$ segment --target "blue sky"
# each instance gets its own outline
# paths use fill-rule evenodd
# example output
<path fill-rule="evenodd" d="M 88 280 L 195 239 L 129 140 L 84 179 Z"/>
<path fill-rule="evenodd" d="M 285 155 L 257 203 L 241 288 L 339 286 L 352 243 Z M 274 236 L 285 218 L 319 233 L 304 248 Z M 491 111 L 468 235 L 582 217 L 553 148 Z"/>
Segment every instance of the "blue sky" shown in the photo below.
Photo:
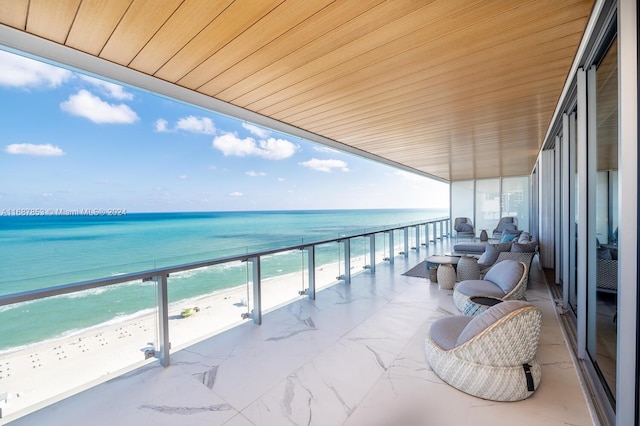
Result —
<path fill-rule="evenodd" d="M 327 147 L 128 87 L 120 86 L 0 50 L 0 86 L 2 125 L 0 140 L 0 209 L 125 209 L 129 212 L 202 211 L 383 208 L 447 208 L 449 199 L 448 185 Z"/>

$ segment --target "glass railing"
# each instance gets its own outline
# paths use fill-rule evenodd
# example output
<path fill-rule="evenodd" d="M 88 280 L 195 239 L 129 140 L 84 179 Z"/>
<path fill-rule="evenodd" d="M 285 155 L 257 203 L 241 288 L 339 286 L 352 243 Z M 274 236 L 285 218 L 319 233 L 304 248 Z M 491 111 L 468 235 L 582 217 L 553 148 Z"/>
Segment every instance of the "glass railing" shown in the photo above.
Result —
<path fill-rule="evenodd" d="M 139 266 L 138 272 L 90 271 L 90 276 L 103 273 L 101 278 L 37 289 L 38 279 L 31 278 L 34 290 L 0 295 L 0 418 L 18 417 L 64 397 L 144 364 L 157 361 L 169 367 L 172 352 L 249 320 L 260 325 L 264 313 L 303 297 L 315 299 L 318 291 L 342 281 L 349 283 L 352 276 L 361 272 L 375 273 L 375 265 L 406 254 L 436 239 L 448 237 L 449 218 L 437 218 L 425 221 L 354 230 L 339 235 L 281 242 L 278 247 L 248 247 L 155 261 L 153 265 L 132 263 L 121 268 L 126 271 Z M 54 283 L 65 282 L 62 276 L 53 278 Z"/>

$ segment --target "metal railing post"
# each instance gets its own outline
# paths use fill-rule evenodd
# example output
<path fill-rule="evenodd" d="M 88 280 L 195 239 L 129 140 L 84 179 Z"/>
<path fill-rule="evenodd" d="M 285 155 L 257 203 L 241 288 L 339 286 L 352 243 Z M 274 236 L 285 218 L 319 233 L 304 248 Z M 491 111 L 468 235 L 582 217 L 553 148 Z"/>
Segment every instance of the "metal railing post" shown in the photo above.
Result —
<path fill-rule="evenodd" d="M 170 365 L 170 346 L 169 335 L 168 312 L 168 274 L 162 274 L 152 278 L 157 283 L 158 317 L 158 346 L 155 355 L 159 360 L 161 365 L 166 368 Z"/>
<path fill-rule="evenodd" d="M 350 284 L 351 280 L 350 261 L 350 242 L 350 238 L 341 241 L 344 245 L 344 261 L 345 269 L 343 277 L 345 283 Z"/>
<path fill-rule="evenodd" d="M 315 245 L 304 247 L 303 250 L 307 252 L 308 282 L 308 289 L 306 289 L 306 293 L 310 300 L 316 300 L 315 275 Z"/>
<path fill-rule="evenodd" d="M 415 240 L 416 238 L 415 248 L 416 252 L 419 252 L 420 250 L 420 226 L 419 224 L 415 226 Z"/>
<path fill-rule="evenodd" d="M 425 247 L 429 247 L 428 246 L 430 243 L 429 229 L 431 225 L 430 223 L 426 223 L 425 226 Z"/>
<path fill-rule="evenodd" d="M 376 265 L 375 256 L 375 234 L 371 234 L 370 236 L 369 234 L 370 244 L 370 254 L 369 265 L 369 269 L 371 273 L 375 273 L 375 263 Z"/>
<path fill-rule="evenodd" d="M 403 228 L 404 238 L 404 253 L 403 253 L 405 258 L 408 257 L 409 251 L 409 229 L 410 228 L 407 227 Z"/>
<path fill-rule="evenodd" d="M 439 238 L 442 242 L 443 238 L 443 221 L 441 221 L 443 220 L 439 221 L 440 227 L 440 236 Z"/>
<path fill-rule="evenodd" d="M 252 265 L 253 298 L 253 307 L 252 314 L 253 322 L 258 325 L 262 324 L 261 296 L 261 284 L 260 257 L 256 256 L 248 259 L 248 260 Z"/>
<path fill-rule="evenodd" d="M 387 231 L 387 232 L 389 236 L 389 247 L 388 245 L 389 251 L 389 255 L 388 259 L 390 264 L 394 264 L 394 232 L 392 229 L 391 231 Z"/>

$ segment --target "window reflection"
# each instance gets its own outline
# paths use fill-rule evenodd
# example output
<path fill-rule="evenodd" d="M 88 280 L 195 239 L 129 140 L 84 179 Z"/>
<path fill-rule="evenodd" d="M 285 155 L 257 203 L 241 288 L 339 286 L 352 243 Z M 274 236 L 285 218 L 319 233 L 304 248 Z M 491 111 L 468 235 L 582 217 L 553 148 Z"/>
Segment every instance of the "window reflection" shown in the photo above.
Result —
<path fill-rule="evenodd" d="M 596 71 L 596 116 L 597 124 L 596 147 L 596 167 L 595 192 L 596 196 L 595 209 L 595 219 L 596 260 L 595 277 L 589 276 L 589 291 L 596 303 L 595 310 L 588 310 L 595 313 L 596 318 L 590 318 L 588 322 L 590 326 L 588 347 L 598 369 L 612 398 L 615 399 L 616 376 L 617 330 L 618 249 L 617 243 L 618 227 L 618 207 L 617 203 L 618 189 L 618 125 L 617 44 L 615 39 Z"/>

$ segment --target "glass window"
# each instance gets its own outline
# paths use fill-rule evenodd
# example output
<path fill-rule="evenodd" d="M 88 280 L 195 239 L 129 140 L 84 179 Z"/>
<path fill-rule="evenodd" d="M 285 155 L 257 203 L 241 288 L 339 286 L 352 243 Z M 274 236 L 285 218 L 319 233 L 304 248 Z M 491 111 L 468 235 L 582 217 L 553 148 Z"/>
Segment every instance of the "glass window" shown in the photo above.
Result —
<path fill-rule="evenodd" d="M 502 183 L 502 194 L 501 198 L 502 210 L 501 217 L 510 216 L 517 219 L 517 225 L 519 230 L 529 231 L 529 178 L 526 176 L 522 177 L 517 177 L 503 178 Z"/>
<path fill-rule="evenodd" d="M 482 230 L 486 230 L 489 234 L 497 227 L 500 217 L 500 204 L 501 200 L 500 193 L 500 179 L 483 179 L 476 181 L 476 209 L 475 214 L 476 224 L 475 228 L 478 233 Z"/>
<path fill-rule="evenodd" d="M 595 163 L 596 177 L 593 181 L 595 186 L 595 205 L 590 213 L 595 216 L 595 234 L 596 249 L 589 260 L 597 265 L 588 278 L 588 300 L 590 305 L 588 311 L 587 348 L 600 374 L 612 400 L 615 400 L 616 381 L 617 329 L 616 320 L 617 312 L 618 263 L 619 256 L 617 242 L 617 213 L 618 127 L 618 83 L 617 44 L 615 39 L 596 70 L 596 113 L 596 136 L 590 135 L 590 143 L 595 143 Z"/>
<path fill-rule="evenodd" d="M 473 179 L 468 181 L 459 181 L 451 183 L 451 218 L 454 219 L 458 217 L 466 217 L 474 221 L 474 183 Z M 477 227 L 475 227 L 475 228 L 477 232 Z"/>

